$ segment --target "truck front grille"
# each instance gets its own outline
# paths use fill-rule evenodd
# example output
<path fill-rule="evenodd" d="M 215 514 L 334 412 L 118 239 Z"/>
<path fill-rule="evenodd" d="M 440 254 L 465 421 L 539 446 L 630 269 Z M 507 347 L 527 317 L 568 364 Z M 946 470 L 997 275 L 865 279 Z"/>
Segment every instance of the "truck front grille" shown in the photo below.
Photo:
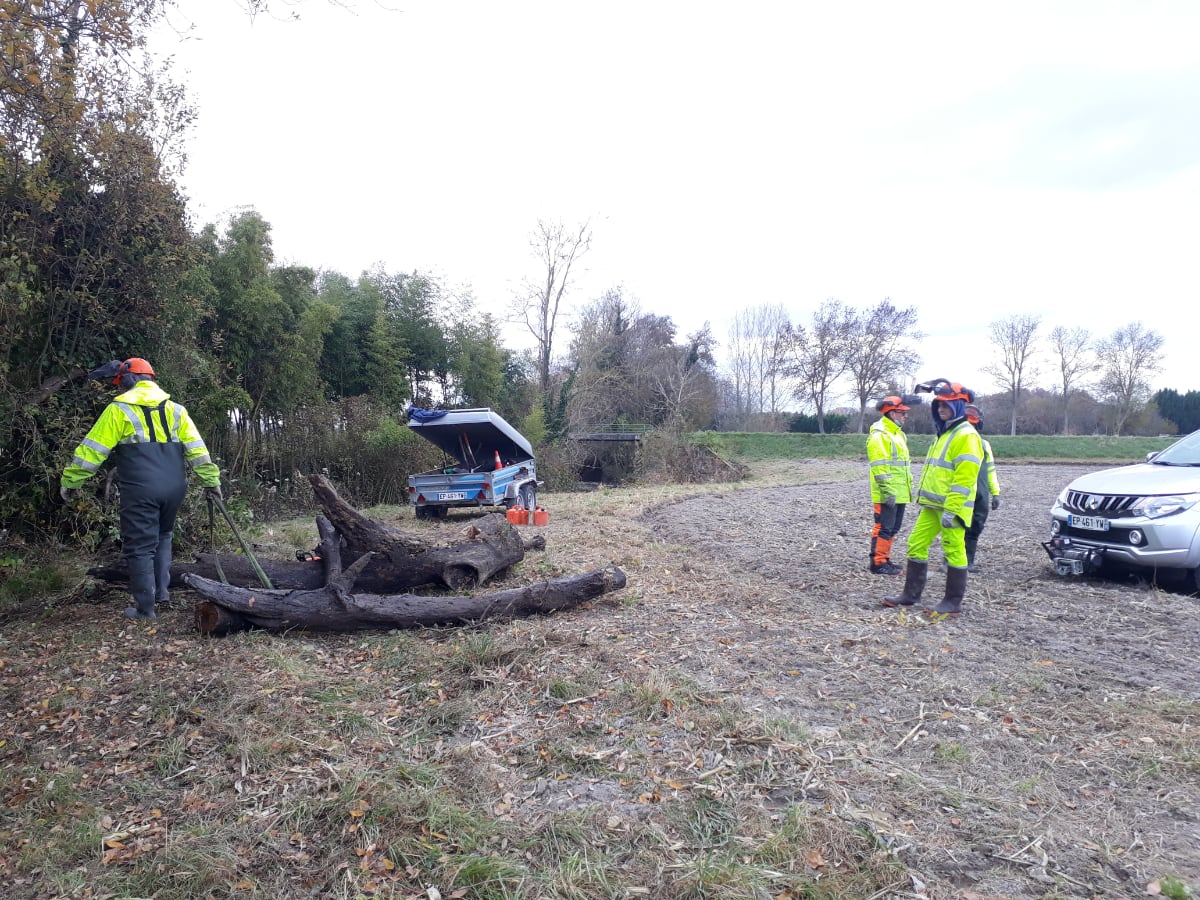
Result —
<path fill-rule="evenodd" d="M 1065 506 L 1069 511 L 1087 515 L 1096 515 L 1111 518 L 1119 518 L 1125 515 L 1140 499 L 1136 496 L 1095 494 L 1072 490 L 1067 493 Z"/>

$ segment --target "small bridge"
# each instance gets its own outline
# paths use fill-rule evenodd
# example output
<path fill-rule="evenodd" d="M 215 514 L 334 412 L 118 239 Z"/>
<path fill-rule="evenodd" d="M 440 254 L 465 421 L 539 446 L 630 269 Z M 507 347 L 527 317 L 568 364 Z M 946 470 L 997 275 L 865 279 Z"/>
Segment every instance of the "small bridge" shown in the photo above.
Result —
<path fill-rule="evenodd" d="M 644 435 L 652 431 L 652 426 L 647 424 L 627 423 L 613 423 L 609 424 L 587 425 L 572 431 L 569 436 L 571 440 L 580 441 L 608 442 L 619 441 L 640 441 Z"/>

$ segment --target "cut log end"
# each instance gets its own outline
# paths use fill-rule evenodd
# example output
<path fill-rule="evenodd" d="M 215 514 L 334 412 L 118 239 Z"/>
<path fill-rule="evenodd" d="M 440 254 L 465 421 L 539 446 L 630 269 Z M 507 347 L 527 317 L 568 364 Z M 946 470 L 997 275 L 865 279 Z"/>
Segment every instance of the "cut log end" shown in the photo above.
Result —
<path fill-rule="evenodd" d="M 195 606 L 195 624 L 198 632 L 203 635 L 217 637 L 251 629 L 251 624 L 238 614 L 209 600 L 201 600 Z"/>

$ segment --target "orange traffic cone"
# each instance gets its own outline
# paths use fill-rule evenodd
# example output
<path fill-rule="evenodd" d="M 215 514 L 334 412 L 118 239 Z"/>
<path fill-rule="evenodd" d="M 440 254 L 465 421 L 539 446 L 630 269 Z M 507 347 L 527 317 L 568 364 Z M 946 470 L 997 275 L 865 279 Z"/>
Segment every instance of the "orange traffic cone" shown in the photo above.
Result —
<path fill-rule="evenodd" d="M 494 469 L 498 470 L 504 467 L 503 466 L 499 452 L 496 450 L 494 456 L 495 460 L 495 464 Z"/>

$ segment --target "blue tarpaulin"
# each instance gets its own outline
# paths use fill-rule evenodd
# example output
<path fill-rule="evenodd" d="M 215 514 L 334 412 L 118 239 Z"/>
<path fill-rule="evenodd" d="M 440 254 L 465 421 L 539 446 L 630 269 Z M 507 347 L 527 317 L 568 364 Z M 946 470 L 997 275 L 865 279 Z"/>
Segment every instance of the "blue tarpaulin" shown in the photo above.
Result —
<path fill-rule="evenodd" d="M 433 410 L 416 407 L 409 405 L 406 409 L 407 416 L 411 420 L 415 420 L 419 422 L 425 422 L 437 420 L 447 415 L 448 410 Z"/>

